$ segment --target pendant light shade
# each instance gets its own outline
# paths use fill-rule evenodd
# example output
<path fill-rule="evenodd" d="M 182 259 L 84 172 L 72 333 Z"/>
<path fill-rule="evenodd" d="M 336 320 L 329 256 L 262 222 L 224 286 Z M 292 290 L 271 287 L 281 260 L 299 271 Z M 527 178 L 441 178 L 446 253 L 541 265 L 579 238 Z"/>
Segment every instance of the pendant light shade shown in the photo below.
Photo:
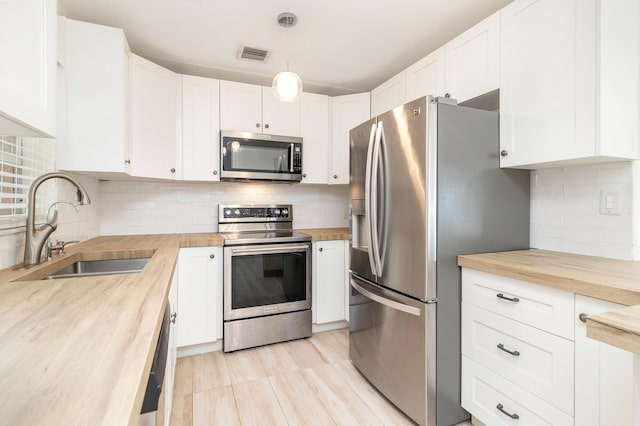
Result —
<path fill-rule="evenodd" d="M 299 76 L 295 73 L 287 70 L 279 73 L 274 77 L 272 85 L 275 98 L 283 102 L 295 102 L 299 100 L 302 92 L 302 82 Z"/>

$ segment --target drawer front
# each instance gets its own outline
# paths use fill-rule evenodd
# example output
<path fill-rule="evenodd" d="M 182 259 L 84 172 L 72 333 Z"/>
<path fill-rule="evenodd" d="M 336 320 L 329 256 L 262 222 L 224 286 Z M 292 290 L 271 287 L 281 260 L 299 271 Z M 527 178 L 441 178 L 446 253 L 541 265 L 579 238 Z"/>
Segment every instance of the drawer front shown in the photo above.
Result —
<path fill-rule="evenodd" d="M 572 293 L 545 287 L 526 282 L 498 276 L 467 268 L 462 268 L 462 299 L 466 302 L 565 338 L 569 340 L 574 340 L 574 298 Z"/>
<path fill-rule="evenodd" d="M 568 414 L 573 415 L 574 399 L 574 346 L 573 342 L 463 302 L 462 313 L 462 353 L 480 364 L 512 382 L 516 383 L 543 400 L 559 408 Z"/>
<path fill-rule="evenodd" d="M 465 356 L 462 356 L 462 406 L 484 424 L 493 426 L 504 425 L 518 425 L 529 426 L 533 425 L 558 426 L 566 426 L 573 425 L 573 417 L 546 402 Z M 509 416 L 517 416 L 517 419 Z"/>

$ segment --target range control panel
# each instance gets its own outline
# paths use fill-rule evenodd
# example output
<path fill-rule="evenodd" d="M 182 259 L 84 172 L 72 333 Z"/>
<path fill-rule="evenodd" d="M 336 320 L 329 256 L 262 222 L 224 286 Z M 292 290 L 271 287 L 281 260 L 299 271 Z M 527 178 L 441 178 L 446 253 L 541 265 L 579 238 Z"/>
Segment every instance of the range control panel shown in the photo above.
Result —
<path fill-rule="evenodd" d="M 292 205 L 219 205 L 219 223 L 232 222 L 257 222 L 280 221 L 292 221 Z"/>

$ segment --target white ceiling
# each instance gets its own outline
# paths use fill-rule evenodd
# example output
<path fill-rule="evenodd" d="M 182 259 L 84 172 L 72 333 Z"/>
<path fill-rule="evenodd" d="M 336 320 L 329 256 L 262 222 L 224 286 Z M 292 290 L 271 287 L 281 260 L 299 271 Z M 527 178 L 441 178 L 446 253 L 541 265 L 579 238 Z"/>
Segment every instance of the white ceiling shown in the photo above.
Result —
<path fill-rule="evenodd" d="M 59 0 L 59 13 L 75 19 L 123 28 L 133 52 L 180 73 L 269 85 L 274 75 L 285 67 L 286 60 L 290 61 L 290 69 L 301 76 L 306 91 L 336 95 L 370 90 L 511 1 L 506 0 L 200 0 Z M 272 52 L 266 64 L 236 60 L 237 50 L 243 45 L 265 49 Z M 298 24 L 292 28 L 281 28 L 277 22 L 277 15 L 283 12 L 294 12 L 298 17 Z"/>

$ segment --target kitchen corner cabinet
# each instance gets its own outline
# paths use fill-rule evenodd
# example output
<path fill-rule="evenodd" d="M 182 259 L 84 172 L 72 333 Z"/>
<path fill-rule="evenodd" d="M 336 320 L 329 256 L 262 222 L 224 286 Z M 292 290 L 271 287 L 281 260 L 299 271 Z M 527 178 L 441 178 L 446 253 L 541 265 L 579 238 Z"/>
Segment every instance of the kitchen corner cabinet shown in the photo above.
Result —
<path fill-rule="evenodd" d="M 182 176 L 183 180 L 198 181 L 220 181 L 219 171 L 220 165 L 220 84 L 219 80 L 206 78 L 182 75 L 182 147 L 183 157 Z"/>
<path fill-rule="evenodd" d="M 0 67 L 0 134 L 22 136 L 56 137 L 56 132 L 57 32 L 56 28 L 57 16 L 57 4 L 55 0 L 0 0 L 0 27 L 2 34 L 0 38 L 0 49 L 3 66 Z"/>
<path fill-rule="evenodd" d="M 330 100 L 331 115 L 330 116 L 331 138 L 329 184 L 349 184 L 350 150 L 350 138 L 349 133 L 351 129 L 364 122 L 370 119 L 370 92 L 333 97 Z"/>
<path fill-rule="evenodd" d="M 500 134 L 501 166 L 530 169 L 570 164 L 639 158 L 638 130 L 639 95 L 640 6 L 637 1 L 573 0 L 515 0 L 501 10 L 500 89 Z"/>
<path fill-rule="evenodd" d="M 407 102 L 429 95 L 438 96 L 444 96 L 445 92 L 445 48 L 441 47 L 406 69 L 406 95 L 405 97 Z"/>
<path fill-rule="evenodd" d="M 128 59 L 129 47 L 124 33 L 121 29 L 68 19 L 63 19 L 65 37 L 58 42 L 64 43 L 65 58 L 63 71 L 66 81 L 66 134 L 57 141 L 57 153 L 58 169 L 63 170 L 86 172 L 129 173 L 129 110 Z"/>
<path fill-rule="evenodd" d="M 329 97 L 325 95 L 306 93 L 302 93 L 300 101 L 301 111 L 301 135 L 303 139 L 303 146 L 302 150 L 303 156 L 303 174 L 301 183 L 306 184 L 327 184 L 328 180 L 329 144 Z"/>
<path fill-rule="evenodd" d="M 181 179 L 182 152 L 177 145 L 178 138 L 176 124 L 178 120 L 177 107 L 179 99 L 178 94 L 178 76 L 173 72 L 134 54 L 129 54 L 129 65 L 131 118 L 131 176 L 170 179 Z"/>
<path fill-rule="evenodd" d="M 586 324 L 580 320 L 580 314 L 590 315 L 617 310 L 624 306 L 583 296 L 575 295 L 575 373 L 576 377 L 575 396 L 575 424 L 582 426 L 617 425 L 633 425 L 634 393 L 633 353 L 624 350 L 586 337 Z"/>
<path fill-rule="evenodd" d="M 312 320 L 316 325 L 345 320 L 345 288 L 347 284 L 345 278 L 345 270 L 349 267 L 345 263 L 345 240 L 319 241 L 313 243 L 312 268 Z"/>
<path fill-rule="evenodd" d="M 403 105 L 406 101 L 406 89 L 407 73 L 405 69 L 371 91 L 371 117 L 373 117 L 390 110 L 398 106 Z"/>
<path fill-rule="evenodd" d="M 446 64 L 445 69 L 445 87 L 450 96 L 459 102 L 463 102 L 499 88 L 500 58 L 500 12 L 498 11 L 447 43 L 445 47 Z"/>
<path fill-rule="evenodd" d="M 243 131 L 256 133 L 291 136 L 300 136 L 300 101 L 287 103 L 276 100 L 271 88 L 222 80 L 220 84 L 220 126 L 221 130 Z"/>
<path fill-rule="evenodd" d="M 212 342 L 222 338 L 223 313 L 222 308 L 222 247 L 205 247 L 203 248 L 186 248 L 180 249 L 178 261 L 178 293 L 177 346 L 181 347 Z"/>

